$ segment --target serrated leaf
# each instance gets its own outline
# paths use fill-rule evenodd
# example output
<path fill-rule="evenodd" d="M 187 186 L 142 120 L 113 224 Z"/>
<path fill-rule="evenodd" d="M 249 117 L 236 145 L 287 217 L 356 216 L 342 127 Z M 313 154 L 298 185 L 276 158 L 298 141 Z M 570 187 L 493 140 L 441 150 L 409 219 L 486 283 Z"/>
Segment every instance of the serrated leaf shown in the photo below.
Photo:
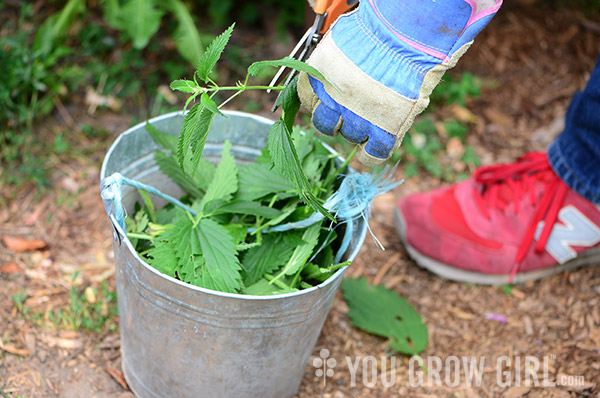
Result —
<path fill-rule="evenodd" d="M 266 273 L 271 273 L 287 263 L 294 250 L 295 246 L 284 240 L 282 234 L 266 234 L 263 237 L 261 246 L 250 249 L 244 256 L 242 260 L 242 266 L 244 270 L 244 283 L 248 286 L 253 284 L 261 278 Z"/>
<path fill-rule="evenodd" d="M 290 258 L 275 278 L 275 281 L 285 275 L 294 275 L 301 269 L 304 267 L 313 251 L 318 241 L 321 226 L 321 222 L 318 222 L 307 228 L 302 235 L 302 239 L 305 243 L 296 247 Z"/>
<path fill-rule="evenodd" d="M 344 279 L 342 286 L 343 295 L 349 307 L 348 315 L 354 326 L 371 333 L 381 336 L 390 338 L 392 341 L 390 346 L 397 351 L 409 355 L 417 355 L 425 349 L 428 341 L 428 335 L 427 328 L 419 315 L 406 299 L 382 286 L 370 286 L 364 277 L 359 279 Z"/>
<path fill-rule="evenodd" d="M 175 270 L 178 264 L 174 248 L 168 242 L 158 241 L 153 248 L 149 250 L 146 261 L 160 272 L 169 276 L 175 277 Z"/>
<path fill-rule="evenodd" d="M 119 9 L 119 17 L 122 21 L 121 24 L 124 30 L 132 40 L 134 48 L 139 49 L 144 48 L 147 44 L 151 37 L 155 34 L 159 27 L 163 12 L 155 7 L 155 1 L 149 0 L 129 0 Z"/>
<path fill-rule="evenodd" d="M 209 111 L 214 114 L 218 114 L 224 117 L 226 117 L 219 109 L 218 107 L 212 98 L 206 93 L 202 93 L 201 98 L 201 104 Z"/>
<path fill-rule="evenodd" d="M 293 293 L 299 290 L 295 288 L 291 288 L 283 289 L 279 286 L 270 283 L 267 279 L 263 278 L 251 286 L 247 287 L 244 292 L 249 295 L 255 295 L 260 296 L 280 294 Z"/>
<path fill-rule="evenodd" d="M 239 181 L 239 189 L 236 195 L 238 199 L 245 201 L 257 199 L 269 194 L 290 191 L 295 188 L 280 174 L 273 170 L 268 166 L 262 164 L 254 163 L 247 165 L 240 166 Z"/>
<path fill-rule="evenodd" d="M 194 65 L 199 61 L 203 53 L 203 47 L 202 40 L 193 18 L 185 4 L 178 0 L 169 0 L 168 4 L 178 23 L 177 27 L 172 37 L 175 45 L 180 54 L 189 62 Z"/>
<path fill-rule="evenodd" d="M 282 214 L 281 210 L 265 206 L 263 206 L 257 202 L 233 200 L 235 201 L 225 201 L 221 199 L 208 202 L 205 206 L 205 213 L 215 215 L 231 213 L 236 214 L 243 214 L 259 216 L 270 219 L 277 217 Z"/>
<path fill-rule="evenodd" d="M 178 79 L 180 80 L 175 80 L 170 83 L 170 88 L 174 91 L 178 91 L 192 94 L 197 92 L 200 88 L 194 81 L 182 79 Z"/>
<path fill-rule="evenodd" d="M 291 132 L 281 120 L 274 123 L 269 131 L 268 142 L 268 149 L 274 165 L 275 169 L 287 178 L 289 182 L 293 184 L 304 202 L 311 207 L 333 221 L 336 221 L 333 217 L 322 205 L 313 193 L 310 185 L 300 163 L 296 149 L 291 137 Z"/>
<path fill-rule="evenodd" d="M 204 107 L 201 111 L 197 125 L 191 140 L 192 159 L 189 174 L 195 177 L 204 171 L 201 166 L 203 166 L 202 157 L 203 150 L 212 124 L 216 114 Z"/>
<path fill-rule="evenodd" d="M 276 105 L 281 106 L 283 111 L 282 118 L 288 129 L 292 131 L 295 120 L 296 115 L 300 107 L 300 101 L 297 92 L 297 75 L 284 89 L 281 94 L 276 101 Z"/>
<path fill-rule="evenodd" d="M 145 127 L 146 131 L 150 134 L 153 140 L 164 149 L 170 151 L 174 154 L 177 149 L 177 140 L 178 140 L 177 136 L 168 134 L 160 131 L 155 127 L 147 121 Z"/>
<path fill-rule="evenodd" d="M 240 244 L 245 241 L 245 240 L 247 233 L 247 228 L 244 226 L 240 224 L 226 224 L 228 225 L 224 225 L 224 227 L 229 233 L 232 237 L 236 245 Z"/>
<path fill-rule="evenodd" d="M 216 169 L 215 175 L 199 205 L 200 212 L 208 202 L 219 199 L 225 201 L 229 201 L 238 188 L 238 171 L 235 163 L 235 159 L 231 154 L 231 142 L 226 140 L 223 145 L 221 160 Z"/>
<path fill-rule="evenodd" d="M 242 286 L 240 273 L 241 269 L 237 256 L 236 246 L 234 240 L 225 228 L 209 218 L 204 218 L 198 224 L 197 228 L 199 242 L 205 262 L 201 270 L 201 277 L 203 282 L 203 286 L 218 291 L 234 293 L 239 291 Z"/>
<path fill-rule="evenodd" d="M 179 137 L 177 148 L 177 158 L 180 166 L 183 171 L 184 169 L 184 162 L 186 154 L 189 149 L 191 140 L 199 126 L 199 117 L 202 106 L 199 104 L 195 104 L 189 111 L 185 116 L 182 127 Z"/>
<path fill-rule="evenodd" d="M 318 79 L 322 81 L 327 81 L 323 75 L 318 70 L 304 62 L 288 57 L 277 60 L 271 60 L 261 61 L 255 62 L 248 67 L 248 73 L 253 76 L 257 76 L 256 75 L 260 69 L 266 66 L 275 67 L 279 67 L 284 66 L 301 71 L 305 72 Z"/>
<path fill-rule="evenodd" d="M 206 83 L 209 75 L 214 68 L 230 38 L 235 25 L 233 24 L 220 35 L 215 38 L 210 44 L 202 55 L 198 63 L 196 71 L 197 77 Z"/>
<path fill-rule="evenodd" d="M 160 151 L 156 151 L 154 157 L 155 161 L 163 173 L 168 176 L 185 191 L 196 198 L 202 197 L 203 193 L 198 187 L 194 180 L 183 173 L 174 157 L 168 155 Z"/>
<path fill-rule="evenodd" d="M 250 295 L 258 295 L 260 296 L 277 294 L 281 288 L 275 285 L 270 284 L 268 280 L 264 278 L 262 278 L 245 289 L 244 293 Z"/>

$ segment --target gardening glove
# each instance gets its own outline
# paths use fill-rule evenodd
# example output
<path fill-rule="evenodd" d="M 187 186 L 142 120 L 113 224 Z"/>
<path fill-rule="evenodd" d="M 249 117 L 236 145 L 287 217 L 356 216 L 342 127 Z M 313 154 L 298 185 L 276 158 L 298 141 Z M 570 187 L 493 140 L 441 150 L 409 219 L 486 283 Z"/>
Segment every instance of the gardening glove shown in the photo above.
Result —
<path fill-rule="evenodd" d="M 310 64 L 323 74 L 328 82 L 322 82 L 304 73 L 299 74 L 298 93 L 302 103 L 312 114 L 312 124 L 323 134 L 334 137 L 339 131 L 346 140 L 359 145 L 358 159 L 367 166 L 379 164 L 390 157 L 392 151 L 400 145 L 404 134 L 411 126 L 415 117 L 423 111 L 429 103 L 429 96 L 447 69 L 452 68 L 473 42 L 474 38 L 492 18 L 500 7 L 503 0 L 361 0 L 358 9 L 339 18 L 325 35 L 308 60 Z"/>

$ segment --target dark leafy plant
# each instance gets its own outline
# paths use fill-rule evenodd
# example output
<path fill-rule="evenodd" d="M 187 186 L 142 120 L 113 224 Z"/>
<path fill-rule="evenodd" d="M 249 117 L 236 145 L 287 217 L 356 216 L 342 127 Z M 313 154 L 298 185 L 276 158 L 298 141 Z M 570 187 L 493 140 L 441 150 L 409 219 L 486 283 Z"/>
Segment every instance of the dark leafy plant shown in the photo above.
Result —
<path fill-rule="evenodd" d="M 234 86 L 220 86 L 209 77 L 233 32 L 233 25 L 208 46 L 201 58 L 191 80 L 182 79 L 171 82 L 171 88 L 189 94 L 185 107 L 189 107 L 179 137 L 163 134 L 148 123 L 147 128 L 153 139 L 165 150 L 155 153 L 155 159 L 162 172 L 169 176 L 188 193 L 183 199 L 196 214 L 170 206 L 156 211 L 146 194 L 142 194 L 144 204 L 127 223 L 128 236 L 145 259 L 161 272 L 194 285 L 220 291 L 260 295 L 295 291 L 324 281 L 344 264 L 334 264 L 334 253 L 331 244 L 337 235 L 323 220 L 300 228 L 279 232 L 268 232 L 271 227 L 303 220 L 317 211 L 334 220 L 321 203 L 333 193 L 336 176 L 345 166 L 336 167 L 333 155 L 311 135 L 303 135 L 292 129 L 299 106 L 295 80 L 287 86 L 266 87 L 249 85 L 248 80 L 265 66 L 289 66 L 323 79 L 322 75 L 313 68 L 299 61 L 287 58 L 279 60 L 254 62 L 249 68 L 245 79 Z M 283 111 L 281 118 L 270 128 L 267 146 L 254 164 L 237 166 L 228 141 L 224 144 L 220 163 L 215 167 L 201 156 L 213 119 L 224 116 L 219 108 L 247 90 L 264 90 L 269 88 L 282 91 L 279 102 Z M 218 106 L 213 99 L 215 93 L 229 91 L 233 93 Z"/>

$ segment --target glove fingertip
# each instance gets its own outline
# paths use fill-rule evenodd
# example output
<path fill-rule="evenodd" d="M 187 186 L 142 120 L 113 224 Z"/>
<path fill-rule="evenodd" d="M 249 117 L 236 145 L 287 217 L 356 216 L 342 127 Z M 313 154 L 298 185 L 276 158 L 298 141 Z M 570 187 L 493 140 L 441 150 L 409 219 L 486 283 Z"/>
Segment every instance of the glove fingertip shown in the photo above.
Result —
<path fill-rule="evenodd" d="M 368 153 L 365 148 L 365 144 L 360 144 L 357 151 L 356 156 L 360 163 L 367 167 L 371 167 L 380 165 L 388 159 L 386 158 L 382 158 L 376 157 Z"/>
<path fill-rule="evenodd" d="M 312 122 L 315 128 L 321 133 L 325 135 L 333 137 L 338 133 L 343 123 L 341 115 L 339 111 L 329 108 L 320 102 L 312 114 Z"/>

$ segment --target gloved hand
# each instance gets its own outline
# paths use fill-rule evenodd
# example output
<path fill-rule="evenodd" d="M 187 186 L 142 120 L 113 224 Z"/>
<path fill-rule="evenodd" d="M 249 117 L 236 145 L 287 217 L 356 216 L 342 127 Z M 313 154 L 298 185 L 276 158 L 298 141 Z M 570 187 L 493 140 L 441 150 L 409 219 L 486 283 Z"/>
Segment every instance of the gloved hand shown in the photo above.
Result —
<path fill-rule="evenodd" d="M 358 9 L 339 18 L 326 34 L 307 62 L 320 71 L 331 84 L 321 82 L 304 73 L 299 74 L 298 93 L 302 103 L 312 114 L 312 123 L 321 133 L 332 136 L 340 132 L 347 141 L 359 144 L 358 159 L 367 166 L 382 163 L 400 143 L 404 134 L 429 103 L 429 96 L 447 69 L 453 67 L 472 43 L 473 39 L 493 17 L 503 0 L 361 0 Z"/>

